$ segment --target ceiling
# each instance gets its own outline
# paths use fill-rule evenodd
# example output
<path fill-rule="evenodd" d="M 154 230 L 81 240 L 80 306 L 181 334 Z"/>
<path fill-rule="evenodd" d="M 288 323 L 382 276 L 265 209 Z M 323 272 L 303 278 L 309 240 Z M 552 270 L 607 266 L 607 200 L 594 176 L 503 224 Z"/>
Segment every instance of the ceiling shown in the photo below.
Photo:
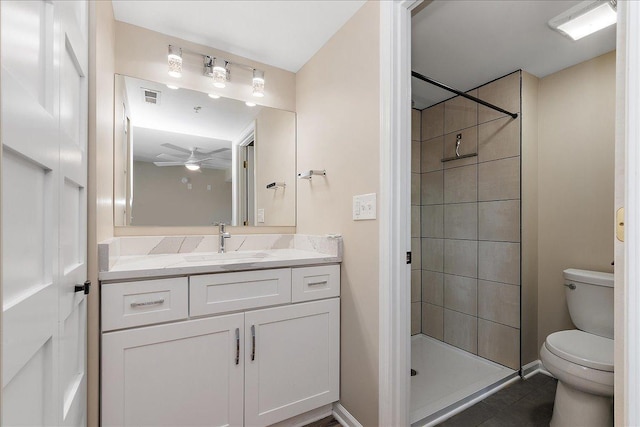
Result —
<path fill-rule="evenodd" d="M 157 155 L 163 153 L 175 155 L 184 154 L 160 145 L 164 143 L 170 143 L 189 150 L 196 147 L 203 153 L 223 148 L 231 148 L 231 142 L 239 137 L 264 107 L 247 107 L 244 102 L 228 98 L 211 99 L 207 94 L 186 89 L 173 90 L 162 84 L 126 76 L 124 80 L 129 107 L 129 115 L 132 127 L 134 161 L 158 161 Z M 144 88 L 159 92 L 159 100 L 156 105 L 144 102 Z M 227 160 L 224 164 L 230 167 L 231 151 L 225 151 L 215 156 Z"/>
<path fill-rule="evenodd" d="M 297 72 L 348 20 L 366 1 L 356 0 L 255 1 L 196 1 L 114 0 L 113 5 L 115 19 L 121 21 L 204 45 L 209 46 L 293 72 Z"/>
<path fill-rule="evenodd" d="M 412 18 L 412 69 L 461 91 L 466 91 L 519 69 L 526 71 L 538 77 L 543 77 L 615 49 L 615 25 L 577 41 L 573 41 L 550 29 L 547 24 L 550 19 L 581 1 L 479 0 L 458 0 L 454 1 L 438 0 L 429 4 Z M 413 78 L 412 90 L 416 108 L 424 108 L 451 97 L 450 93 Z"/>

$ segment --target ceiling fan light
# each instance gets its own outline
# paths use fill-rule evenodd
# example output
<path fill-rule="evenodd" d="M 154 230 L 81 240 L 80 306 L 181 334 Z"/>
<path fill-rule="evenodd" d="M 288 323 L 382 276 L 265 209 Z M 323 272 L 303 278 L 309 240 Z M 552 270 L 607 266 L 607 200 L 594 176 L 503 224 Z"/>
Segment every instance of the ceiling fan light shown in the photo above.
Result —
<path fill-rule="evenodd" d="M 185 164 L 185 166 L 188 170 L 192 171 L 196 171 L 200 169 L 200 165 L 198 164 L 192 163 L 189 163 Z"/>

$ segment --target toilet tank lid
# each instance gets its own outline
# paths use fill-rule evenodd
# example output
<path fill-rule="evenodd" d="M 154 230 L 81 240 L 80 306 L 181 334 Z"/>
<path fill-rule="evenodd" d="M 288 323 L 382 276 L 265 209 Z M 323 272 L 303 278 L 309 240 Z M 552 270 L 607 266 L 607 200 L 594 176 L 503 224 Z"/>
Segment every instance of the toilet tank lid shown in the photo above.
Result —
<path fill-rule="evenodd" d="M 567 269 L 563 271 L 565 279 L 585 283 L 597 285 L 601 286 L 612 287 L 614 286 L 614 275 L 611 273 L 599 272 L 586 270 L 574 269 Z"/>

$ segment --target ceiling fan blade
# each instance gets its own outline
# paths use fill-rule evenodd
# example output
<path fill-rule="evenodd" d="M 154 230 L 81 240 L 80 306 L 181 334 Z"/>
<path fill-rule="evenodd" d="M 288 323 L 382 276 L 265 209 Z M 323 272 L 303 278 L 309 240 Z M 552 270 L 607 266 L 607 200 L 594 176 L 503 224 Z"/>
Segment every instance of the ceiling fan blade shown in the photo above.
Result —
<path fill-rule="evenodd" d="M 182 166 L 186 163 L 182 162 L 153 162 L 154 164 L 155 165 L 160 167 L 169 166 Z"/>
<path fill-rule="evenodd" d="M 162 154 L 157 155 L 157 158 L 173 161 L 185 161 L 189 158 L 187 157 L 182 157 L 168 154 L 164 153 L 160 153 Z"/>
<path fill-rule="evenodd" d="M 209 155 L 221 152 L 230 150 L 230 148 L 222 148 L 220 149 L 215 150 L 208 152 L 204 152 L 196 151 L 196 154 L 207 155 Z"/>
<path fill-rule="evenodd" d="M 205 162 L 206 161 L 216 159 L 213 157 L 209 157 L 207 158 L 197 159 L 192 162 L 197 163 Z"/>
<path fill-rule="evenodd" d="M 192 152 L 191 150 L 183 148 L 173 144 L 169 143 L 164 143 L 160 145 L 169 148 L 186 153 L 190 155 Z"/>

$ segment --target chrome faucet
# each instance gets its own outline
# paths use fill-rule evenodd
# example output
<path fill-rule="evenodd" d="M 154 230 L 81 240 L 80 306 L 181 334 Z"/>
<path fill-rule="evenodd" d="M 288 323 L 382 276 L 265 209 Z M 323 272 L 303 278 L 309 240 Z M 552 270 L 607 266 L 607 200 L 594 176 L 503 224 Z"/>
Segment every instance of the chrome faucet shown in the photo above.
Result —
<path fill-rule="evenodd" d="M 225 253 L 225 239 L 227 239 L 231 237 L 230 233 L 225 231 L 225 228 L 226 224 L 221 222 L 217 224 L 219 228 L 219 253 Z"/>

